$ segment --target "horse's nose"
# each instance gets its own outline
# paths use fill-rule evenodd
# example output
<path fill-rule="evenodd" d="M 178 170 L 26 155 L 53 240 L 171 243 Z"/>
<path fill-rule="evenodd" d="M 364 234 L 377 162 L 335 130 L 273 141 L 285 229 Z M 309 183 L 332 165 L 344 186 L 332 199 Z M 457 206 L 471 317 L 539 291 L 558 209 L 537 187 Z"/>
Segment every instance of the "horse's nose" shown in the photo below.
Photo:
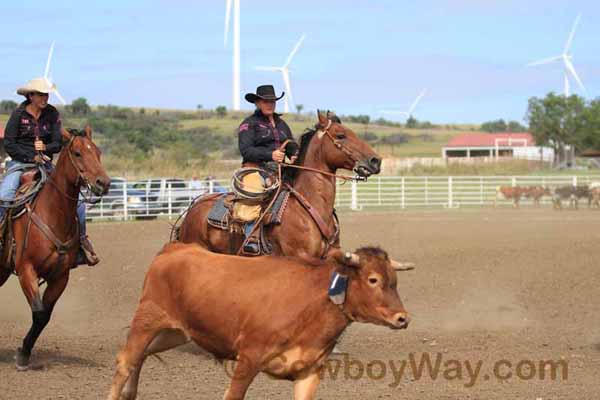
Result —
<path fill-rule="evenodd" d="M 104 178 L 98 177 L 100 178 L 97 178 L 95 183 L 98 188 L 102 189 L 102 192 L 105 193 L 108 191 L 110 184 L 110 179 L 108 178 Z"/>
<path fill-rule="evenodd" d="M 377 157 L 373 157 L 369 159 L 369 164 L 375 174 L 379 173 L 380 171 L 381 163 L 381 159 Z"/>

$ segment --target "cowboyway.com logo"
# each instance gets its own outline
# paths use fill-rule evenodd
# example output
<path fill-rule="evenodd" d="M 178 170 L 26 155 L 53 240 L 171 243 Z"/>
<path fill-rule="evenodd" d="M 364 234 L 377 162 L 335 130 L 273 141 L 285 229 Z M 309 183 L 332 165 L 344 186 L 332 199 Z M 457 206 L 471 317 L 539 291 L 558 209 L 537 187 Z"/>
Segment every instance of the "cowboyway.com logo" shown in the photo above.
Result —
<path fill-rule="evenodd" d="M 441 380 L 462 382 L 465 387 L 470 388 L 480 383 L 492 380 L 501 381 L 519 380 L 526 381 L 534 380 L 561 381 L 568 381 L 568 362 L 564 360 L 499 360 L 490 365 L 490 368 L 484 368 L 484 361 L 463 360 L 447 358 L 441 353 L 424 353 L 418 354 L 410 353 L 407 359 L 399 360 L 374 360 L 366 361 L 353 358 L 346 354 L 336 358 L 329 359 L 320 373 L 323 380 L 371 380 L 385 382 L 390 388 L 396 388 L 404 381 L 428 379 L 434 381 Z M 243 359 L 237 362 L 227 361 L 223 363 L 226 374 L 231 378 L 236 370 L 237 374 L 243 373 Z M 287 358 L 283 355 L 271 357 L 270 365 L 277 372 L 277 366 L 287 365 Z M 285 367 L 288 372 L 304 370 L 308 365 L 301 361 L 296 361 Z M 240 368 L 236 369 L 238 363 Z"/>

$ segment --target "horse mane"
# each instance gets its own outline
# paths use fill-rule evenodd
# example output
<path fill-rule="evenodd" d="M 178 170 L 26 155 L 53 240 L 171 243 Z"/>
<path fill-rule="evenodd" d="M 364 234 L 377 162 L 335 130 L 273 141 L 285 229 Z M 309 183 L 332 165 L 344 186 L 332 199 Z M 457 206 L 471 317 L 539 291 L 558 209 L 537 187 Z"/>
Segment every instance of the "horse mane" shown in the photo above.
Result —
<path fill-rule="evenodd" d="M 73 128 L 68 128 L 66 129 L 71 135 L 76 136 L 86 136 L 86 134 L 84 130 L 80 130 Z"/>

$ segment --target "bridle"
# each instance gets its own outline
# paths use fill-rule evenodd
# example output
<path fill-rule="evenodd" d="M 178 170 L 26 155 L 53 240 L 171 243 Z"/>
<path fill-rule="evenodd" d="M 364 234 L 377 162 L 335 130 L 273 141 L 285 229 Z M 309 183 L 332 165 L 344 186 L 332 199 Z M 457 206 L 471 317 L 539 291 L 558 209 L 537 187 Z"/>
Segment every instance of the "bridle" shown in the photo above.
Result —
<path fill-rule="evenodd" d="M 348 156 L 354 163 L 358 162 L 353 152 L 338 139 L 334 137 L 329 130 L 332 124 L 332 120 L 328 120 L 328 124 L 324 127 L 317 125 L 317 130 L 316 134 L 321 138 L 325 135 L 330 139 L 336 148 Z M 288 164 L 281 162 L 279 165 L 286 168 L 292 168 L 310 171 L 345 181 L 366 181 L 368 178 L 357 175 L 353 176 L 335 174 L 315 168 L 292 164 Z M 290 140 L 288 138 L 279 148 L 282 152 L 290 141 Z"/>
<path fill-rule="evenodd" d="M 73 157 L 72 148 L 74 141 L 79 135 L 72 134 L 67 145 L 67 151 L 68 158 L 72 166 L 76 171 L 78 175 L 76 180 L 74 184 L 75 187 L 79 188 L 78 194 L 81 194 L 83 198 L 82 202 L 93 204 L 99 202 L 102 195 L 95 197 L 99 197 L 96 200 L 90 198 L 92 197 L 81 192 L 81 187 L 84 186 L 87 188 L 88 192 L 91 192 L 91 185 L 85 175 L 86 171 L 81 167 L 77 163 Z M 71 200 L 79 201 L 79 196 L 75 197 L 71 196 L 67 193 L 62 190 L 54 181 L 53 174 L 51 174 L 48 180 L 63 196 Z"/>

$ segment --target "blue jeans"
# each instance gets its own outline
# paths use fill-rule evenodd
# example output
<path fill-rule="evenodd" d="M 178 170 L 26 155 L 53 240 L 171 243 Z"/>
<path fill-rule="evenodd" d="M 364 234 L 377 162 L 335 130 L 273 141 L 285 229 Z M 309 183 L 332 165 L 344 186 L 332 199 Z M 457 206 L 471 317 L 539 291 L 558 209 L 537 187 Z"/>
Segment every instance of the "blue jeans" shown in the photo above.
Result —
<path fill-rule="evenodd" d="M 0 200 L 5 201 L 14 199 L 20 183 L 20 178 L 24 171 L 20 168 L 25 164 L 15 160 L 11 160 L 6 164 L 7 172 L 0 186 Z M 86 236 L 86 218 L 85 220 L 86 213 L 85 204 L 80 201 L 77 207 L 77 212 L 79 223 L 80 236 Z M 4 215 L 7 209 L 0 206 L 0 220 Z M 53 166 L 49 168 L 52 170 Z"/>

